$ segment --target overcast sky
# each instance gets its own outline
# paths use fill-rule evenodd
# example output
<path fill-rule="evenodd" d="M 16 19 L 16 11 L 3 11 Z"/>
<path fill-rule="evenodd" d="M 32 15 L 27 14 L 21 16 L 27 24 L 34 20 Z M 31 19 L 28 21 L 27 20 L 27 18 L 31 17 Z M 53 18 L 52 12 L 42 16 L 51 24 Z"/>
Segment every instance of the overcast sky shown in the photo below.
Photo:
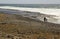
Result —
<path fill-rule="evenodd" d="M 60 0 L 0 0 L 0 4 L 3 4 L 1 3 L 6 4 L 60 4 Z"/>

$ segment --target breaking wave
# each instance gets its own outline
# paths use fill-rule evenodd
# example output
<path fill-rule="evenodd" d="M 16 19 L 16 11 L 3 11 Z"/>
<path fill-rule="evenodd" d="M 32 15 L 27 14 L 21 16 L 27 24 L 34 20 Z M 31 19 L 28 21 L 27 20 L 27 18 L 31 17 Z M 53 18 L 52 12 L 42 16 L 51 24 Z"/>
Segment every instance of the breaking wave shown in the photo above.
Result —
<path fill-rule="evenodd" d="M 60 23 L 60 9 L 47 8 L 30 8 L 22 7 L 18 7 L 6 6 L 0 6 L 1 9 L 9 9 L 16 10 L 27 11 L 34 12 L 38 12 L 42 14 L 51 15 L 55 15 L 55 17 L 53 17 L 54 19 L 58 19 L 53 22 Z M 50 19 L 50 18 L 49 17 L 49 19 Z M 51 18 L 51 19 L 52 19 L 53 18 Z"/>

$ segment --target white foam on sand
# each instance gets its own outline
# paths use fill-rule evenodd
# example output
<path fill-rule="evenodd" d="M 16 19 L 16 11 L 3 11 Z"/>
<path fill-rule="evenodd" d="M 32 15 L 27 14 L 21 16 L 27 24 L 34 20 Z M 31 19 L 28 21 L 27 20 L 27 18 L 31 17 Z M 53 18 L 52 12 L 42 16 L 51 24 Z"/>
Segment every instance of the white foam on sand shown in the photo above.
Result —
<path fill-rule="evenodd" d="M 6 6 L 0 6 L 0 8 L 7 9 L 11 9 L 18 10 L 27 11 L 38 12 L 45 14 L 53 15 L 60 16 L 60 9 L 56 9 L 48 8 L 30 8 L 18 7 Z"/>
<path fill-rule="evenodd" d="M 7 9 L 19 10 L 26 11 L 37 12 L 39 12 L 43 14 L 51 15 L 55 15 L 57 17 L 53 17 L 57 19 L 58 19 L 56 23 L 60 23 L 60 9 L 56 9 L 50 8 L 28 8 L 24 7 L 26 8 L 22 7 L 18 7 L 6 6 L 0 6 L 0 8 Z"/>

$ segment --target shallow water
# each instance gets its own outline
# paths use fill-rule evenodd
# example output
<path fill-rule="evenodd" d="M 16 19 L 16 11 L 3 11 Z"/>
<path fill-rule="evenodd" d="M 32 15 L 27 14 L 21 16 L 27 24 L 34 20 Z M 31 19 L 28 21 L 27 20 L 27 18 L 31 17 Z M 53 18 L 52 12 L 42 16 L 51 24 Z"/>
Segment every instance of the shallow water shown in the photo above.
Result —
<path fill-rule="evenodd" d="M 29 8 L 17 7 L 5 6 L 1 6 L 3 7 L 0 7 L 1 8 L 0 11 L 1 12 L 2 12 L 10 14 L 16 14 L 21 15 L 25 17 L 30 17 L 28 18 L 36 19 L 44 21 L 44 17 L 47 17 L 47 21 L 50 22 L 60 24 L 60 9 L 56 9 L 46 8 Z"/>

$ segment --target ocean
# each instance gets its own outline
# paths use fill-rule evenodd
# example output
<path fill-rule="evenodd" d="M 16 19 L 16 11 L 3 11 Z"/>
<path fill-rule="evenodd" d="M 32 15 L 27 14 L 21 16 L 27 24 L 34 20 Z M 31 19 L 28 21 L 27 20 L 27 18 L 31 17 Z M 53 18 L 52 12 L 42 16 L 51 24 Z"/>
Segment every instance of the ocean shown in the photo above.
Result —
<path fill-rule="evenodd" d="M 19 7 L 23 7 L 34 8 L 58 8 L 59 9 L 60 8 L 60 4 L 0 4 L 0 6 L 8 6 Z"/>
<path fill-rule="evenodd" d="M 40 14 L 38 13 L 42 14 L 40 18 L 40 15 L 36 18 L 43 21 L 44 16 L 47 17 L 49 23 L 50 22 L 60 24 L 60 4 L 0 4 L 0 13 L 2 11 L 7 13 L 18 14 L 23 15 L 28 17 L 35 16 L 36 16 L 36 13 L 38 14 Z M 25 12 L 20 12 L 23 11 L 29 11 L 28 14 Z M 46 16 L 49 15 L 51 17 Z M 33 12 L 37 12 L 35 13 Z M 11 10 L 8 10 L 9 9 Z M 12 12 L 12 10 L 13 10 L 13 11 Z M 15 11 L 14 12 L 14 10 L 15 10 Z M 17 10 L 19 11 L 16 11 Z M 30 14 L 30 12 L 31 12 L 31 13 Z M 44 14 L 46 15 L 43 15 Z"/>

